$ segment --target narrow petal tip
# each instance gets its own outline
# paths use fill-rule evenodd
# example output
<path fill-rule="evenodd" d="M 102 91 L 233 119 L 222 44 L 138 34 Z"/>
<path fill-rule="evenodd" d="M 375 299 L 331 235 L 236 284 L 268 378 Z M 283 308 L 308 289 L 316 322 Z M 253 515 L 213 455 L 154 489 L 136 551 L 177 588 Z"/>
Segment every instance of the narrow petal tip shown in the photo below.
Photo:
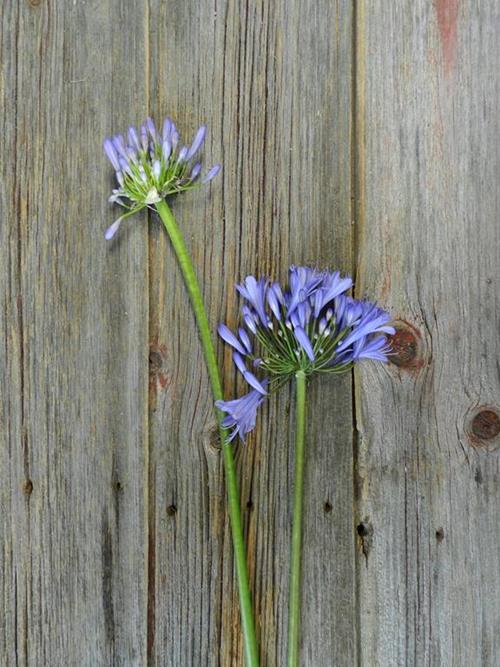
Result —
<path fill-rule="evenodd" d="M 118 230 L 121 224 L 122 220 L 122 218 L 121 217 L 116 220 L 110 226 L 106 231 L 104 236 L 105 240 L 111 240 L 114 236 Z"/>
<path fill-rule="evenodd" d="M 221 170 L 222 168 L 221 164 L 216 164 L 211 168 L 205 176 L 202 181 L 203 185 L 214 179 L 218 174 Z"/>

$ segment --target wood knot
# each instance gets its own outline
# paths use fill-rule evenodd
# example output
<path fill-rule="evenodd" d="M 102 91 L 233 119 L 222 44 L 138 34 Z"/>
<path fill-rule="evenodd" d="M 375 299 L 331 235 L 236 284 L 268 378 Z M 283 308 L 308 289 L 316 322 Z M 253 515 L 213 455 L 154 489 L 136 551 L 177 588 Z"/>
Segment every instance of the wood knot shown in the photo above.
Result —
<path fill-rule="evenodd" d="M 168 516 L 172 517 L 176 515 L 177 511 L 177 508 L 175 504 L 170 504 L 172 505 L 168 506 L 166 511 Z"/>
<path fill-rule="evenodd" d="M 500 419 L 497 413 L 490 409 L 485 409 L 478 412 L 472 420 L 471 429 L 473 434 L 477 437 L 484 440 L 490 440 L 497 436 L 500 432 Z"/>
<path fill-rule="evenodd" d="M 442 527 L 439 527 L 436 531 L 435 535 L 436 537 L 437 542 L 440 543 L 444 540 L 445 535 L 444 530 Z"/>
<path fill-rule="evenodd" d="M 387 337 L 392 350 L 389 359 L 394 365 L 404 369 L 416 369 L 422 367 L 424 363 L 422 349 L 422 337 L 420 333 L 414 326 L 403 320 L 400 320 L 393 323 L 396 330 L 394 335 Z"/>
<path fill-rule="evenodd" d="M 150 394 L 152 399 L 153 410 L 155 406 L 155 397 L 159 389 L 160 390 L 164 390 L 169 385 L 170 377 L 165 368 L 165 362 L 167 354 L 167 348 L 164 344 L 151 343 L 149 351 L 149 378 Z"/>
<path fill-rule="evenodd" d="M 33 490 L 33 484 L 31 480 L 32 479 L 26 479 L 23 483 L 22 488 L 24 495 L 29 496 L 32 494 Z"/>
<path fill-rule="evenodd" d="M 500 447 L 500 418 L 496 408 L 489 406 L 482 406 L 474 410 L 468 418 L 468 425 L 465 427 L 469 437 L 470 444 L 474 447 L 479 449 L 483 448 L 489 451 L 493 451 Z"/>
<path fill-rule="evenodd" d="M 203 435 L 203 438 L 205 446 L 210 451 L 220 453 L 222 445 L 221 444 L 220 433 L 218 425 L 214 425 L 206 430 Z"/>
<path fill-rule="evenodd" d="M 357 525 L 356 530 L 358 535 L 361 548 L 363 554 L 366 560 L 366 565 L 368 565 L 368 559 L 373 543 L 373 535 L 374 531 L 372 525 L 366 517 L 364 520 Z"/>

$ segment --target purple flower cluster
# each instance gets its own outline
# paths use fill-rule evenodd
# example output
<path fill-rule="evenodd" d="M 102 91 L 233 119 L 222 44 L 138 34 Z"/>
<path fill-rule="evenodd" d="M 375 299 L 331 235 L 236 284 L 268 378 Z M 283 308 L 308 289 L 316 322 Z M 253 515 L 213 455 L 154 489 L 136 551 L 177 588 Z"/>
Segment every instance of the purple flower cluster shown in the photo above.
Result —
<path fill-rule="evenodd" d="M 120 134 L 105 139 L 102 146 L 116 173 L 118 185 L 108 200 L 125 208 L 127 212 L 115 221 L 106 231 L 105 238 L 109 241 L 115 234 L 124 219 L 148 206 L 154 205 L 169 195 L 189 190 L 198 185 L 207 183 L 219 173 L 222 165 L 216 164 L 201 178 L 202 165 L 197 156 L 204 142 L 207 129 L 205 125 L 200 127 L 190 145 L 182 145 L 177 127 L 168 116 L 164 121 L 161 131 L 156 128 L 152 118 L 147 118 L 139 130 L 130 126 L 126 135 Z"/>
<path fill-rule="evenodd" d="M 243 284 L 235 286 L 244 300 L 241 310 L 243 324 L 235 334 L 224 324 L 219 325 L 219 336 L 231 346 L 234 363 L 252 390 L 244 396 L 230 401 L 217 401 L 216 406 L 227 414 L 222 425 L 231 429 L 230 441 L 238 434 L 242 438 L 255 427 L 257 410 L 270 392 L 275 391 L 300 370 L 307 375 L 317 373 L 342 373 L 351 369 L 356 361 L 370 359 L 385 362 L 390 351 L 386 336 L 395 332 L 388 313 L 371 302 L 353 298 L 345 293 L 352 287 L 351 277 L 341 277 L 339 272 L 318 271 L 307 267 L 292 266 L 289 271 L 289 285 L 283 289 L 279 283 L 248 276 Z"/>

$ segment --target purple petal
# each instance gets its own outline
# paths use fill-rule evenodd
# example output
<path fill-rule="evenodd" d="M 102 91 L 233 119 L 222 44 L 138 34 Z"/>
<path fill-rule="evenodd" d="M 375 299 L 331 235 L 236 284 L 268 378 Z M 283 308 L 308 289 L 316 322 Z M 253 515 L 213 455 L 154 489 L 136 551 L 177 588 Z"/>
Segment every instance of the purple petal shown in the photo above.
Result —
<path fill-rule="evenodd" d="M 253 353 L 252 352 L 252 345 L 249 337 L 247 333 L 244 329 L 240 327 L 238 331 L 239 338 L 243 344 L 249 354 Z"/>
<path fill-rule="evenodd" d="M 112 139 L 112 142 L 119 155 L 126 157 L 126 143 L 124 138 L 122 134 L 117 134 L 119 135 L 115 135 Z"/>
<path fill-rule="evenodd" d="M 252 373 L 248 371 L 244 371 L 243 375 L 247 383 L 253 388 L 263 395 L 267 395 L 267 391 L 264 387 Z"/>
<path fill-rule="evenodd" d="M 201 171 L 201 163 L 196 163 L 193 168 L 190 174 L 190 178 L 192 181 L 196 180 L 199 175 Z"/>
<path fill-rule="evenodd" d="M 314 352 L 310 341 L 306 333 L 303 328 L 299 326 L 294 328 L 294 333 L 295 337 L 306 354 L 311 361 L 315 360 Z"/>
<path fill-rule="evenodd" d="M 173 149 L 175 150 L 178 144 L 180 137 L 176 127 L 174 123 L 172 123 L 171 137 L 171 141 Z"/>
<path fill-rule="evenodd" d="M 157 131 L 154 122 L 151 117 L 147 117 L 145 121 L 145 125 L 151 136 L 154 141 L 158 140 L 157 139 Z"/>
<path fill-rule="evenodd" d="M 106 241 L 112 239 L 118 230 L 121 224 L 122 220 L 121 216 L 120 218 L 119 218 L 115 221 L 112 224 L 106 231 L 104 236 Z"/>
<path fill-rule="evenodd" d="M 218 328 L 218 332 L 220 337 L 227 343 L 240 353 L 245 356 L 246 352 L 244 348 L 230 329 L 224 324 L 220 324 Z"/>
<path fill-rule="evenodd" d="M 203 124 L 198 130 L 192 143 L 187 156 L 188 160 L 192 158 L 195 154 L 201 147 L 204 141 L 206 133 L 207 127 Z"/>
<path fill-rule="evenodd" d="M 245 363 L 241 355 L 237 352 L 233 352 L 233 361 L 240 372 L 244 375 L 247 370 Z"/>
<path fill-rule="evenodd" d="M 222 427 L 233 429 L 229 436 L 228 440 L 231 441 L 237 434 L 243 442 L 245 436 L 255 427 L 257 411 L 264 400 L 264 396 L 258 390 L 252 390 L 240 398 L 228 401 L 218 400 L 215 404 L 218 409 L 226 413 L 226 417 L 222 421 Z M 267 385 L 269 380 L 264 380 L 262 384 Z"/>
<path fill-rule="evenodd" d="M 207 183 L 217 176 L 221 169 L 221 165 L 220 164 L 216 164 L 211 168 L 205 176 L 202 181 L 203 185 Z"/>
<path fill-rule="evenodd" d="M 149 144 L 147 129 L 145 125 L 141 126 L 140 136 L 140 140 L 141 146 L 143 151 L 147 151 Z"/>
<path fill-rule="evenodd" d="M 140 150 L 141 147 L 138 135 L 135 127 L 131 126 L 130 126 L 128 130 L 128 134 L 129 144 L 135 148 L 136 150 Z"/>
<path fill-rule="evenodd" d="M 163 141 L 162 148 L 162 154 L 165 161 L 168 161 L 172 151 L 172 146 L 170 140 L 166 139 Z"/>
<path fill-rule="evenodd" d="M 116 150 L 111 139 L 110 138 L 106 138 L 103 143 L 103 146 L 105 153 L 110 161 L 115 171 L 118 171 L 120 168 L 118 160 L 118 155 Z"/>
<path fill-rule="evenodd" d="M 177 159 L 177 163 L 180 164 L 180 163 L 185 161 L 187 157 L 188 152 L 188 148 L 185 146 L 183 147 L 182 147 L 180 151 Z"/>
<path fill-rule="evenodd" d="M 281 320 L 281 316 L 280 307 L 276 294 L 272 286 L 267 293 L 267 300 L 270 308 L 277 320 Z"/>
<path fill-rule="evenodd" d="M 168 117 L 167 116 L 164 120 L 163 126 L 162 137 L 164 141 L 169 141 L 172 129 L 172 120 Z"/>

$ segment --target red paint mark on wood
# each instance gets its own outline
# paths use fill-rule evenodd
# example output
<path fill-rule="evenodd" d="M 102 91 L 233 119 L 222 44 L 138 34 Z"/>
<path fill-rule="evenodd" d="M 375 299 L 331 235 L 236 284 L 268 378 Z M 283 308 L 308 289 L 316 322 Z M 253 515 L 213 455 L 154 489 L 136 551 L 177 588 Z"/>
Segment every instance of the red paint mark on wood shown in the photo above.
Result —
<path fill-rule="evenodd" d="M 438 28 L 442 47 L 444 68 L 446 75 L 452 71 L 455 57 L 456 44 L 457 38 L 457 22 L 458 16 L 459 0 L 434 0 L 433 4 L 436 12 Z"/>

